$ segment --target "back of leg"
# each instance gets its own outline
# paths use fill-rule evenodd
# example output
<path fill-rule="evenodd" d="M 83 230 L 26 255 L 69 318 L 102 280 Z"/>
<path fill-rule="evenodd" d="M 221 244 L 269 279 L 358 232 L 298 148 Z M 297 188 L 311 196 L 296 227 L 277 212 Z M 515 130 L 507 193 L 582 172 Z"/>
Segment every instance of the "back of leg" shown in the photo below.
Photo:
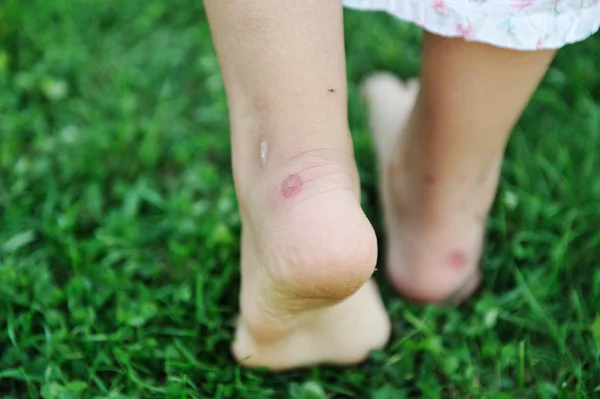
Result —
<path fill-rule="evenodd" d="M 342 9 L 339 1 L 251 0 L 204 0 L 206 5 L 227 91 L 231 124 L 232 160 L 235 183 L 242 221 L 240 316 L 232 349 L 236 358 L 245 365 L 260 365 L 279 370 L 324 363 L 347 364 L 365 360 L 369 350 L 383 346 L 389 335 L 390 325 L 376 287 L 368 281 L 375 268 L 377 250 L 375 234 L 360 205 L 360 189 L 351 138 L 348 129 Z"/>
<path fill-rule="evenodd" d="M 458 295 L 466 296 L 476 287 L 478 279 L 478 267 L 484 235 L 484 222 L 495 195 L 504 149 L 511 130 L 548 67 L 554 53 L 550 51 L 528 52 L 517 52 L 465 41 L 426 34 L 424 42 L 421 90 L 408 123 L 398 142 L 395 155 L 391 160 L 389 174 L 394 207 L 394 217 L 398 224 L 396 242 L 390 242 L 390 276 L 401 292 L 416 299 L 428 302 L 440 302 L 463 287 L 465 291 Z"/>

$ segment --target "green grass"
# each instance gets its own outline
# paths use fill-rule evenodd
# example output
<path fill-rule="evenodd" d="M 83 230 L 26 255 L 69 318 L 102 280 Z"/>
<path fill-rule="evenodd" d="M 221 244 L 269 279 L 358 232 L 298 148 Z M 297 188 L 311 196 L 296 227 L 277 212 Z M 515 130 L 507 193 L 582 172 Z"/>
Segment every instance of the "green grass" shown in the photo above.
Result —
<path fill-rule="evenodd" d="M 240 217 L 237 212 L 229 160 L 227 103 L 201 2 L 188 0 L 119 1 L 115 0 L 3 0 L 0 11 L 0 398 L 291 398 L 298 399 L 351 398 L 600 398 L 600 151 L 600 36 L 562 50 L 515 130 L 509 146 L 497 202 L 490 222 L 483 288 L 473 301 L 457 309 L 422 308 L 394 297 L 383 281 L 382 286 L 395 331 L 390 345 L 363 365 L 347 369 L 319 368 L 277 375 L 240 369 L 228 354 L 237 304 Z M 384 68 L 407 78 L 419 73 L 419 30 L 381 14 L 346 13 L 351 122 L 364 191 L 364 208 L 381 233 L 375 183 L 375 168 L 357 84 L 369 72 Z"/>

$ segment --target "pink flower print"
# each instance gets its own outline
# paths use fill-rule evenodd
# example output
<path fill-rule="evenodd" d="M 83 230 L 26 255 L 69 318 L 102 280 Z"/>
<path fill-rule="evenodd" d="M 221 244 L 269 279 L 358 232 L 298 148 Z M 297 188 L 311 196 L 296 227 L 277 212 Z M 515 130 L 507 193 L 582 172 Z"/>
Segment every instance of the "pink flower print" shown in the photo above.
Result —
<path fill-rule="evenodd" d="M 439 14 L 445 17 L 449 15 L 449 11 L 446 5 L 445 0 L 435 0 L 432 6 L 435 11 Z"/>
<path fill-rule="evenodd" d="M 537 43 L 537 48 L 541 48 L 543 46 L 544 42 L 543 37 L 539 37 Z"/>
<path fill-rule="evenodd" d="M 522 11 L 531 5 L 536 1 L 534 0 L 517 0 L 513 6 L 514 7 L 518 9 L 518 11 Z"/>
<path fill-rule="evenodd" d="M 457 32 L 460 36 L 466 39 L 468 39 L 472 37 L 473 36 L 473 32 L 470 26 L 468 25 L 457 24 L 456 26 Z"/>
<path fill-rule="evenodd" d="M 471 0 L 475 5 L 477 7 L 481 7 L 489 1 L 487 0 Z"/>

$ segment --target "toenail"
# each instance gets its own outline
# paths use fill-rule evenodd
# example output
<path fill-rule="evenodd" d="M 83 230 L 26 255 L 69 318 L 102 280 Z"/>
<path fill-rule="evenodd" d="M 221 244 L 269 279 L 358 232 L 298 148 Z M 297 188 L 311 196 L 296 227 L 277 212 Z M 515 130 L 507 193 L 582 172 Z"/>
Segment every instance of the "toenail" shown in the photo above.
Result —
<path fill-rule="evenodd" d="M 456 250 L 451 254 L 450 259 L 450 264 L 452 268 L 457 270 L 461 269 L 466 265 L 466 261 L 467 261 L 466 255 L 463 251 L 459 250 Z"/>
<path fill-rule="evenodd" d="M 298 192 L 302 189 L 303 183 L 299 176 L 294 174 L 295 175 L 291 175 L 283 182 L 281 190 L 283 197 L 287 199 Z"/>

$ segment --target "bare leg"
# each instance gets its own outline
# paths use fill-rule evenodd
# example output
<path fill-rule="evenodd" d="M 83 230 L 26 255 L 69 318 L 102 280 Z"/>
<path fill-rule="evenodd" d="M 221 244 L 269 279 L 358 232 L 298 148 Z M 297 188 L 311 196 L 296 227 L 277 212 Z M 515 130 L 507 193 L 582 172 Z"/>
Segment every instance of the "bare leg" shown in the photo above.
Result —
<path fill-rule="evenodd" d="M 371 349 L 382 347 L 389 337 L 390 325 L 375 285 L 368 282 L 376 263 L 376 239 L 371 226 L 361 209 L 358 177 L 347 122 L 345 60 L 342 27 L 342 10 L 339 0 L 311 1 L 283 0 L 205 0 L 210 21 L 225 80 L 230 109 L 234 177 L 243 222 L 241 268 L 242 272 L 241 313 L 233 349 L 235 357 L 246 365 L 260 365 L 279 370 L 319 363 L 349 364 L 363 360 Z"/>
<path fill-rule="evenodd" d="M 377 75 L 367 80 L 363 88 L 371 109 L 371 125 L 380 162 L 382 191 L 388 231 L 388 273 L 391 281 L 403 295 L 422 302 L 443 302 L 450 298 L 457 300 L 464 299 L 476 288 L 479 280 L 479 262 L 483 244 L 485 221 L 495 195 L 504 149 L 511 130 L 546 70 L 554 54 L 550 51 L 518 52 L 426 34 L 424 43 L 422 79 L 420 94 L 415 83 L 406 86 L 388 75 Z"/>

